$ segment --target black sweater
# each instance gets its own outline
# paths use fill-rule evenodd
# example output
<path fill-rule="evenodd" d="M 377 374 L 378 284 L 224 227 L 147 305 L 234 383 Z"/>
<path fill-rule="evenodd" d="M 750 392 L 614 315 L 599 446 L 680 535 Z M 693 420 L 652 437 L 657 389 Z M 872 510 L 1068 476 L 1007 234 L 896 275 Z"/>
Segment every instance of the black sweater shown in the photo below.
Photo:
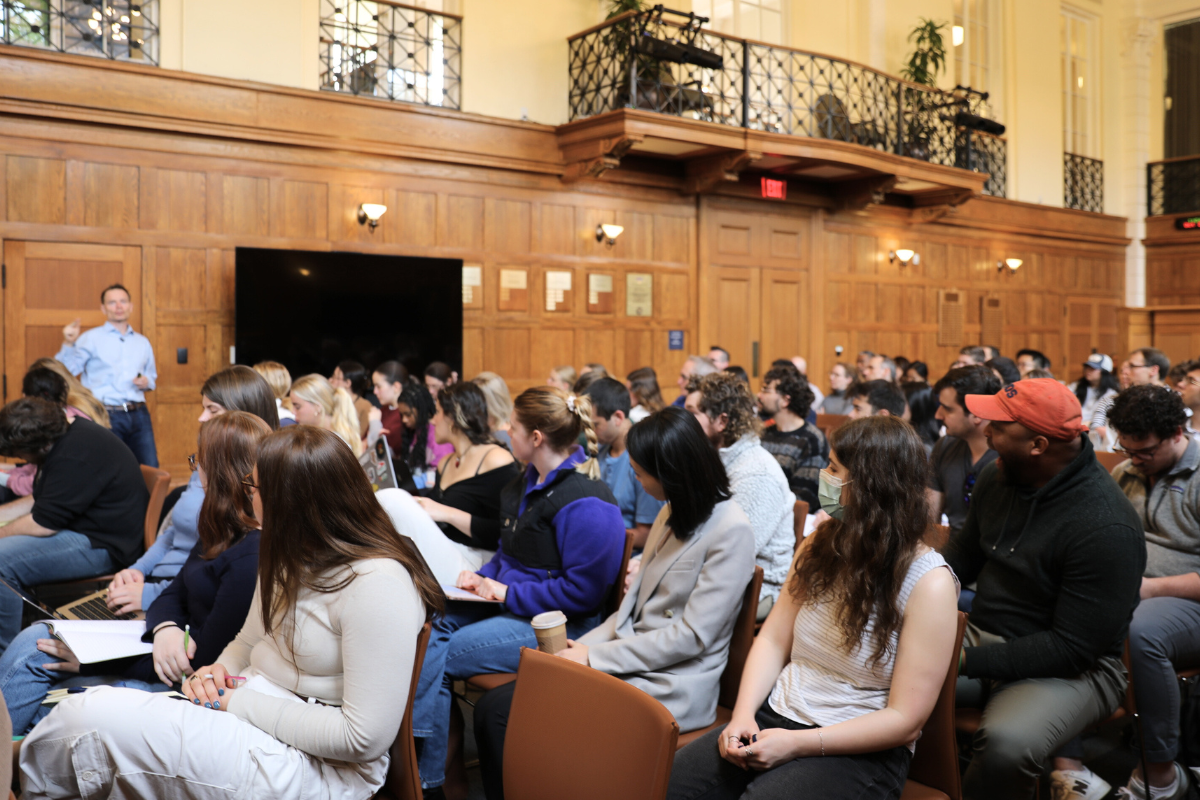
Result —
<path fill-rule="evenodd" d="M 1038 491 L 1007 484 L 994 463 L 985 468 L 977 482 L 963 529 L 948 542 L 943 555 L 963 584 L 978 581 L 970 621 L 981 629 L 1005 638 L 1006 643 L 967 648 L 963 674 L 973 677 L 1003 680 L 1076 676 L 1092 667 L 1101 656 L 1120 657 L 1132 614 L 1136 607 L 1146 558 L 1143 530 L 1137 512 L 1098 461 L 1086 437 L 1080 455 Z"/>

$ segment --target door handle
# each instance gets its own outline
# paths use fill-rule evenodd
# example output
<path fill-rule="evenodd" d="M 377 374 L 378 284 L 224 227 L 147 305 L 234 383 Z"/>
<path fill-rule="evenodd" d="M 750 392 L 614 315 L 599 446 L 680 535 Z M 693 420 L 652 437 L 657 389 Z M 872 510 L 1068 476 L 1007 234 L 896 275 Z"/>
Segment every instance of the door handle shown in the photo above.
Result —
<path fill-rule="evenodd" d="M 752 344 L 752 377 L 759 377 L 760 345 L 759 341 L 754 341 Z"/>

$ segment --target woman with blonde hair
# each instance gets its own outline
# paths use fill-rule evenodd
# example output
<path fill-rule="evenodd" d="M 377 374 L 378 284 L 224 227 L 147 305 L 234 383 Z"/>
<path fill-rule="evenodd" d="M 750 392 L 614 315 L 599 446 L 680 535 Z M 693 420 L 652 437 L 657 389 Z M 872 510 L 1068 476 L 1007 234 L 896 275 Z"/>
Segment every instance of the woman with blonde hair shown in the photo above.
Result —
<path fill-rule="evenodd" d="M 364 443 L 358 432 L 357 413 L 348 392 L 341 388 L 334 390 L 325 377 L 318 374 L 309 374 L 299 378 L 291 385 L 289 397 L 294 411 L 297 424 L 313 425 L 333 432 L 345 441 L 357 458 L 364 452 Z"/>
<path fill-rule="evenodd" d="M 497 554 L 476 572 L 463 571 L 458 577 L 458 587 L 500 603 L 452 602 L 445 617 L 436 622 L 424 662 L 413 712 L 414 735 L 425 740 L 418 763 L 423 787 L 430 788 L 443 785 L 449 729 L 452 682 L 478 674 L 516 671 L 521 646 L 537 647 L 529 619 L 548 610 L 566 614 L 568 637 L 576 638 L 599 624 L 607 595 L 618 578 L 625 537 L 624 521 L 610 489 L 600 478 L 590 399 L 547 387 L 526 389 L 515 401 L 511 429 L 513 456 L 529 466 L 500 493 L 501 534 Z M 588 451 L 575 442 L 583 435 Z"/>
<path fill-rule="evenodd" d="M 575 368 L 569 365 L 554 367 L 550 372 L 545 385 L 556 388 L 565 392 L 570 392 L 578 377 Z"/>
<path fill-rule="evenodd" d="M 90 420 L 106 428 L 111 428 L 111 423 L 107 412 L 103 404 L 85 387 L 67 369 L 62 363 L 52 358 L 40 358 L 31 365 L 30 370 L 41 368 L 50 369 L 63 377 L 67 384 L 68 390 L 67 406 L 75 408 L 85 413 Z"/>
<path fill-rule="evenodd" d="M 283 364 L 273 361 L 263 361 L 253 366 L 253 370 L 263 377 L 274 394 L 277 408 L 277 413 L 281 427 L 297 423 L 289 396 L 293 382 L 289 371 Z"/>
<path fill-rule="evenodd" d="M 508 433 L 513 406 L 512 398 L 505 380 L 496 373 L 485 370 L 471 381 L 482 390 L 486 401 L 489 427 L 493 437 L 506 448 L 511 449 L 511 440 Z"/>

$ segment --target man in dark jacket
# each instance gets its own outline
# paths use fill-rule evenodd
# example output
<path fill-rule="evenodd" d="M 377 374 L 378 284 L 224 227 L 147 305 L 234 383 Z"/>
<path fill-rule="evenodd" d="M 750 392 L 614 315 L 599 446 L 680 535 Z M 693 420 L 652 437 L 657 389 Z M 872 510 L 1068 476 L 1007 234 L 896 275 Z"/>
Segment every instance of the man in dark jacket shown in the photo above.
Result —
<path fill-rule="evenodd" d="M 987 439 L 999 456 L 978 478 L 963 529 L 946 545 L 944 556 L 963 584 L 977 581 L 978 588 L 959 665 L 959 705 L 983 706 L 982 722 L 975 738 L 975 753 L 964 779 L 965 799 L 1030 797 L 1047 758 L 1084 729 L 1109 715 L 1121 701 L 1127 679 L 1120 659 L 1147 558 L 1141 522 L 1128 500 L 1095 459 L 1075 395 L 1054 380 L 1038 378 L 1004 386 L 995 396 L 967 395 L 966 406 L 973 415 L 988 420 Z"/>

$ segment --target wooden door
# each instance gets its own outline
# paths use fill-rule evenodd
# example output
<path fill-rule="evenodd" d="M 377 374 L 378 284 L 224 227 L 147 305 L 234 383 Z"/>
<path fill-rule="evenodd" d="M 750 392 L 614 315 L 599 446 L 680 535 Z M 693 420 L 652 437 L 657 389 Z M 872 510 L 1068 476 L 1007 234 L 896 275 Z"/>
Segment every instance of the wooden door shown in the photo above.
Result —
<path fill-rule="evenodd" d="M 797 355 L 809 356 L 805 309 L 811 307 L 804 301 L 808 295 L 807 283 L 808 275 L 806 271 L 771 269 L 763 269 L 762 275 L 761 328 L 761 368 L 757 377 L 762 377 L 775 359 L 790 359 Z"/>
<path fill-rule="evenodd" d="M 5 338 L 4 355 L 4 401 L 20 396 L 23 376 L 32 362 L 41 357 L 53 357 L 62 345 L 62 327 L 77 318 L 82 320 L 84 330 L 103 324 L 106 318 L 100 308 L 100 293 L 107 286 L 119 282 L 128 288 L 132 302 L 131 324 L 135 330 L 141 331 L 141 248 L 134 246 L 100 245 L 15 241 L 4 241 L 6 285 L 4 290 Z"/>
<path fill-rule="evenodd" d="M 710 340 L 699 342 L 699 355 L 707 354 L 709 348 L 718 345 L 729 351 L 731 365 L 742 366 L 749 374 L 754 375 L 755 356 L 757 351 L 761 364 L 760 316 L 761 312 L 761 270 L 754 268 L 728 267 L 713 267 L 710 274 L 710 308 L 708 333 Z M 757 387 L 752 378 L 752 386 Z"/>

